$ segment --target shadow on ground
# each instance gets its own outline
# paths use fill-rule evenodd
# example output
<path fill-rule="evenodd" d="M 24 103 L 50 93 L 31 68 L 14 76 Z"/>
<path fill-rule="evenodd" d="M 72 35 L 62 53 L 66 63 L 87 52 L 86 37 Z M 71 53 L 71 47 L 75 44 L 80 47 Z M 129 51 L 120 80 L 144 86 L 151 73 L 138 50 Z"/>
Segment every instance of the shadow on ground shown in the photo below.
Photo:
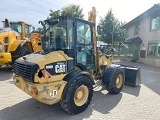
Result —
<path fill-rule="evenodd" d="M 13 73 L 12 68 L 2 67 L 0 67 L 0 81 L 2 81 L 7 80 L 11 78 Z"/>
<path fill-rule="evenodd" d="M 77 115 L 72 115 L 67 113 L 61 108 L 59 104 L 52 105 L 52 106 L 44 104 L 39 102 L 34 99 L 28 99 L 24 101 L 14 105 L 10 107 L 5 108 L 0 111 L 0 115 L 2 120 L 42 120 L 80 120 L 89 118 L 92 114 L 93 110 L 101 112 L 103 114 L 108 114 L 110 110 L 111 110 L 118 104 L 122 97 L 122 95 L 121 93 L 116 95 L 104 94 L 100 91 L 95 91 L 93 97 L 92 101 L 88 108 L 83 112 Z"/>
<path fill-rule="evenodd" d="M 136 86 L 138 87 L 134 87 L 126 85 L 125 85 L 122 90 L 122 92 L 127 93 L 134 96 L 138 97 L 140 92 L 141 86 L 142 85 Z"/>

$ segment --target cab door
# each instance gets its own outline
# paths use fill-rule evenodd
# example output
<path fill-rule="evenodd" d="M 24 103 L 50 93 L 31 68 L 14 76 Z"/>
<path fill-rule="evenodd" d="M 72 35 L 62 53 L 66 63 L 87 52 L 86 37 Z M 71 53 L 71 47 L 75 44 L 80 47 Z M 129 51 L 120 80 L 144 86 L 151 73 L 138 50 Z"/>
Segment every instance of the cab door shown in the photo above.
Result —
<path fill-rule="evenodd" d="M 76 43 L 77 41 L 76 46 L 76 60 L 77 64 L 80 64 L 86 67 L 87 70 L 92 69 L 95 67 L 94 62 L 93 46 L 93 37 L 92 39 L 93 34 L 92 29 L 92 25 L 88 22 L 86 22 L 82 20 L 77 20 L 76 23 Z"/>

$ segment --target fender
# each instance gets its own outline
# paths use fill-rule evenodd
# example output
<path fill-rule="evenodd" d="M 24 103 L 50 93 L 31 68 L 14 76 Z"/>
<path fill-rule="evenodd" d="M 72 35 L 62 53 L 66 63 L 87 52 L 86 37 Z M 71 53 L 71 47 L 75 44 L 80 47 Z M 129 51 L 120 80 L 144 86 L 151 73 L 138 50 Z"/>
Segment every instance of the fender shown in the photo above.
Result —
<path fill-rule="evenodd" d="M 26 40 L 23 40 L 20 45 L 22 48 L 23 46 L 28 49 L 32 52 L 34 52 L 32 44 L 30 40 L 28 39 L 24 39 Z"/>
<path fill-rule="evenodd" d="M 14 39 L 12 39 L 11 43 L 10 43 L 9 50 L 11 53 L 12 51 L 16 51 L 18 49 L 19 45 L 21 47 L 24 46 L 29 49 L 30 51 L 33 51 L 32 45 L 31 43 L 30 40 L 28 40 L 26 39 L 26 40 L 18 40 L 14 38 Z M 28 44 L 26 45 L 26 44 Z M 29 46 L 27 47 L 27 46 Z M 29 47 L 29 48 L 28 47 Z"/>
<path fill-rule="evenodd" d="M 76 66 L 83 71 L 87 70 L 87 67 L 80 63 L 77 63 Z"/>
<path fill-rule="evenodd" d="M 66 75 L 63 80 L 68 82 L 72 80 L 81 75 L 83 75 L 87 77 L 91 80 L 91 81 L 94 86 L 95 83 L 92 77 L 89 73 L 85 72 L 81 71 L 83 72 L 79 71 L 74 70 L 74 71 L 71 72 Z"/>
<path fill-rule="evenodd" d="M 125 74 L 125 69 L 119 65 L 113 64 L 109 65 L 111 66 L 106 67 L 105 71 L 104 72 L 105 75 L 107 72 L 107 78 L 109 78 L 114 75 L 114 74 L 117 70 L 118 69 L 122 69 Z M 104 74 L 102 78 L 102 83 L 105 84 L 109 84 L 107 80 L 104 76 Z"/>
<path fill-rule="evenodd" d="M 63 80 L 66 81 L 67 81 L 67 83 L 73 80 L 77 77 L 83 75 L 84 75 L 90 79 L 92 83 L 93 86 L 95 83 L 93 79 L 90 75 L 89 73 L 85 72 L 77 71 L 75 70 L 71 72 L 66 75 Z M 66 98 L 66 87 L 65 87 L 62 94 L 62 100 L 65 96 Z M 67 87 L 67 84 L 66 85 Z"/>
<path fill-rule="evenodd" d="M 9 52 L 11 53 L 12 58 L 12 62 L 13 62 L 18 58 L 20 57 L 19 54 L 23 46 L 24 47 L 28 49 L 32 52 L 33 52 L 33 50 L 31 42 L 28 40 L 18 40 L 14 39 L 14 41 L 13 39 L 9 48 Z"/>
<path fill-rule="evenodd" d="M 14 38 L 11 40 L 11 42 L 9 46 L 9 52 L 14 51 L 17 49 L 20 44 L 21 44 L 22 40 L 18 40 Z"/>

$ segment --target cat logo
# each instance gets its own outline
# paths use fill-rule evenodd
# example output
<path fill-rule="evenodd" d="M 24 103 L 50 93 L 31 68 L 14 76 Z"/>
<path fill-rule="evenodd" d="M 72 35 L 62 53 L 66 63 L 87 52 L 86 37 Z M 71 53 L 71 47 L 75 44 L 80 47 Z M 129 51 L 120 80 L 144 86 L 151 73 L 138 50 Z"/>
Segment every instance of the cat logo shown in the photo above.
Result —
<path fill-rule="evenodd" d="M 64 64 L 58 64 L 58 62 L 56 66 L 55 64 L 55 72 L 57 73 L 61 73 L 66 72 L 66 65 Z"/>

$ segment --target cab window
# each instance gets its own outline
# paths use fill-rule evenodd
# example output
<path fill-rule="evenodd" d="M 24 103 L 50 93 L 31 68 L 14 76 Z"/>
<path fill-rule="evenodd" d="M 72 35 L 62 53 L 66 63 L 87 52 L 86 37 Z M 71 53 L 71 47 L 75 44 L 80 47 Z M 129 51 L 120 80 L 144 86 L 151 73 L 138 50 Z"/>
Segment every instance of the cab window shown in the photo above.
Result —
<path fill-rule="evenodd" d="M 30 30 L 31 30 L 31 26 L 27 25 L 25 25 L 25 37 L 29 38 Z"/>
<path fill-rule="evenodd" d="M 77 31 L 76 29 L 77 33 L 77 63 L 79 63 L 85 66 L 86 66 L 87 69 L 92 69 L 94 66 L 93 49 L 93 44 L 91 36 L 92 34 L 91 28 L 89 24 L 81 22 L 77 22 Z"/>
<path fill-rule="evenodd" d="M 22 32 L 22 30 L 21 32 L 22 28 L 21 24 L 17 23 L 11 23 L 10 25 L 12 30 L 13 30 L 20 33 Z"/>

